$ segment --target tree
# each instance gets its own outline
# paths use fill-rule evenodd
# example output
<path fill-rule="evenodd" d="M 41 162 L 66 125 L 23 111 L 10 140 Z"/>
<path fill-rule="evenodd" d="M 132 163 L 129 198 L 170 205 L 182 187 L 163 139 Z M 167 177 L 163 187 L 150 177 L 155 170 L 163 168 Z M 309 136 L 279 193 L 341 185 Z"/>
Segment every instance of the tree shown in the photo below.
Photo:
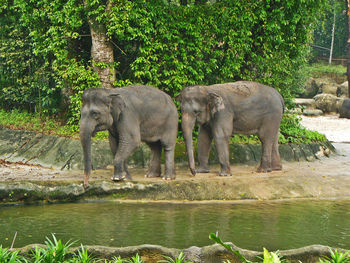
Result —
<path fill-rule="evenodd" d="M 113 88 L 113 82 L 116 80 L 114 64 L 114 57 L 113 46 L 109 38 L 108 40 L 106 27 L 102 20 L 92 12 L 88 12 L 87 19 L 89 24 L 91 35 L 92 44 L 91 51 L 91 55 L 94 71 L 98 74 L 103 88 Z M 84 5 L 87 10 L 96 10 L 93 8 L 101 8 L 96 6 L 96 1 L 84 0 Z M 104 6 L 103 12 L 110 13 L 111 4 L 108 0 L 104 5 L 100 3 L 98 4 Z"/>

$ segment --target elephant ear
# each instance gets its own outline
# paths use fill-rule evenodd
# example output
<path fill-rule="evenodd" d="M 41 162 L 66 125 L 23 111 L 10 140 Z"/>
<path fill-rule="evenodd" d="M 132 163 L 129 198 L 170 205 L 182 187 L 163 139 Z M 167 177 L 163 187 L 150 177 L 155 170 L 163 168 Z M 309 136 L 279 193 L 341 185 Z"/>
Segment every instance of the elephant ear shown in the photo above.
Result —
<path fill-rule="evenodd" d="M 210 109 L 212 115 L 216 114 L 215 113 L 220 111 L 224 109 L 225 107 L 223 100 L 221 96 L 213 92 L 209 92 L 208 95 L 209 99 L 208 101 L 209 105 L 209 109 Z"/>
<path fill-rule="evenodd" d="M 109 96 L 111 99 L 111 106 L 110 104 L 113 113 L 118 117 L 119 117 L 119 115 L 126 107 L 125 101 L 124 100 L 122 96 L 123 95 L 117 94 L 110 94 Z"/>

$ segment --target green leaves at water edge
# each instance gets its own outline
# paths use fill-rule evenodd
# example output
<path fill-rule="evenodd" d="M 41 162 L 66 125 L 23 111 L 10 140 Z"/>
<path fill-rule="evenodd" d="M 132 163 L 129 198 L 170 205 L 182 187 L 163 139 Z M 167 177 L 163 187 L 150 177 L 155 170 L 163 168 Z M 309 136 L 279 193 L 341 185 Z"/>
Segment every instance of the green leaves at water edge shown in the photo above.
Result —
<path fill-rule="evenodd" d="M 233 250 L 232 246 L 228 244 L 226 244 L 222 241 L 218 235 L 214 233 L 210 233 L 209 235 L 209 239 L 213 240 L 213 241 L 227 249 L 229 251 L 236 255 L 242 261 L 240 262 L 247 263 L 253 263 L 253 262 L 248 260 L 237 250 Z"/>

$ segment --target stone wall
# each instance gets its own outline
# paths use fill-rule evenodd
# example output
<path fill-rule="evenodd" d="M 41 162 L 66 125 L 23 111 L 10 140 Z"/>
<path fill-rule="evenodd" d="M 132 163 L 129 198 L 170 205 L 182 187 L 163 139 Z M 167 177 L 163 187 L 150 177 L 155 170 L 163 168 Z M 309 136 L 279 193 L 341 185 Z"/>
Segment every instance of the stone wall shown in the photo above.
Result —
<path fill-rule="evenodd" d="M 156 245 L 142 245 L 140 246 L 134 246 L 118 248 L 99 246 L 85 246 L 89 254 L 99 258 L 108 259 L 120 256 L 123 258 L 129 258 L 138 254 L 145 263 L 154 263 L 165 258 L 163 256 L 173 257 L 173 258 L 178 256 L 181 251 L 180 249 L 167 248 Z M 219 245 L 213 245 L 200 248 L 195 246 L 182 250 L 187 260 L 189 260 L 194 263 L 220 263 L 228 260 L 232 263 L 241 263 L 239 258 Z M 303 263 L 310 263 L 319 262 L 319 258 L 325 256 L 330 256 L 329 247 L 320 245 L 311 245 L 303 248 L 279 251 L 280 255 L 292 263 L 302 262 Z M 238 246 L 232 245 L 233 249 L 238 251 L 247 259 L 255 262 L 259 261 L 257 257 L 263 257 L 262 253 L 239 248 Z M 46 247 L 42 245 L 29 245 L 20 249 L 22 254 L 27 254 L 28 253 L 37 246 Z M 71 252 L 77 252 L 81 247 L 71 248 Z M 339 249 L 338 251 L 346 252 L 345 250 Z"/>
<path fill-rule="evenodd" d="M 0 129 L 0 159 L 12 162 L 20 162 L 28 164 L 37 164 L 46 167 L 50 167 L 63 170 L 78 169 L 83 169 L 81 141 L 62 137 L 38 134 L 31 132 L 20 130 Z M 334 149 L 330 143 L 324 143 L 300 144 L 287 144 L 278 146 L 282 159 L 288 161 L 300 161 L 304 160 L 311 161 L 321 156 L 330 154 Z M 233 164 L 255 164 L 259 162 L 261 157 L 261 145 L 251 145 L 235 144 L 230 146 L 230 162 Z M 94 169 L 102 169 L 112 164 L 113 157 L 108 142 L 95 140 L 92 144 L 92 161 Z M 149 161 L 151 153 L 149 148 L 144 144 L 137 149 L 129 159 L 129 165 L 132 167 L 146 167 Z M 184 144 L 178 144 L 176 147 L 175 160 L 176 164 L 187 164 L 186 148 Z M 211 165 L 217 163 L 217 158 L 213 147 L 210 158 Z"/>

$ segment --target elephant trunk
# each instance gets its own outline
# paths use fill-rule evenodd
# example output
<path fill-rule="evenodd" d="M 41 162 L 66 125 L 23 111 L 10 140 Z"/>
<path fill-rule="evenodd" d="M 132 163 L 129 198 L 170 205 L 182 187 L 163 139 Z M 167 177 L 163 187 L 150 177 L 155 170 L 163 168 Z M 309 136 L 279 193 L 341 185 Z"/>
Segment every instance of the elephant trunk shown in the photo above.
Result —
<path fill-rule="evenodd" d="M 91 157 L 91 142 L 92 132 L 87 125 L 82 124 L 81 122 L 80 129 L 80 139 L 82 146 L 83 150 L 84 164 L 84 188 L 87 188 L 89 185 L 88 181 L 91 173 L 92 168 Z"/>
<path fill-rule="evenodd" d="M 185 140 L 187 153 L 188 157 L 189 167 L 193 176 L 196 174 L 195 167 L 194 155 L 193 150 L 193 141 L 192 134 L 195 123 L 195 118 L 190 115 L 187 113 L 183 113 L 182 116 L 182 127 L 183 135 Z"/>

